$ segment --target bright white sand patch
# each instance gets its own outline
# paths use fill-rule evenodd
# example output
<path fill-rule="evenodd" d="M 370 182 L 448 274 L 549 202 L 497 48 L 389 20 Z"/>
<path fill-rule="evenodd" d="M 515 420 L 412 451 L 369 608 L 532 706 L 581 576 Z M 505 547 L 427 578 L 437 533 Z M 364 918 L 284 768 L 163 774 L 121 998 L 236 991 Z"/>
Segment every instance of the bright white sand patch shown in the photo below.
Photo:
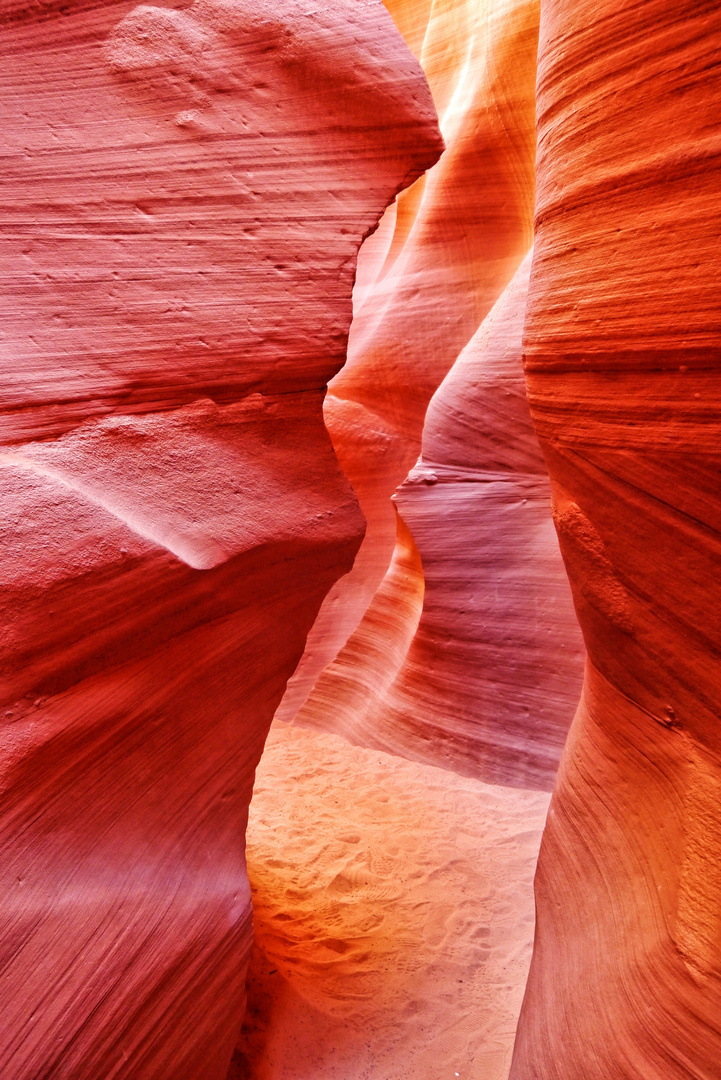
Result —
<path fill-rule="evenodd" d="M 532 881 L 549 796 L 543 793 L 490 786 L 432 767 L 352 746 L 333 735 L 275 724 L 257 775 L 248 833 L 248 869 L 254 899 L 256 944 L 249 981 L 249 1017 L 230 1077 L 271 1080 L 506 1080 L 530 956 L 534 918 Z"/>

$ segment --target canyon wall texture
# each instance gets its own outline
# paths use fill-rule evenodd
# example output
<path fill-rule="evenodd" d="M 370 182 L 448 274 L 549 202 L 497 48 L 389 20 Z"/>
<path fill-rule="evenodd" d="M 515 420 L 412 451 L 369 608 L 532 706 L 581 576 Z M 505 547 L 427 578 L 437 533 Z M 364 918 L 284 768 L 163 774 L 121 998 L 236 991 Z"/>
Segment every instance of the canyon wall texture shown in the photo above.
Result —
<path fill-rule="evenodd" d="M 1 439 L 2 809 L 0 1072 L 4 1080 L 169 1080 L 222 1080 L 240 1024 L 251 924 L 243 836 L 254 771 L 270 721 L 324 595 L 351 565 L 364 530 L 357 504 L 335 458 L 321 417 L 324 386 L 345 358 L 357 248 L 395 194 L 437 160 L 442 144 L 427 81 L 379 2 L 356 0 L 313 12 L 292 0 L 262 4 L 201 0 L 186 8 L 41 1 L 2 7 L 3 171 Z"/>
<path fill-rule="evenodd" d="M 251 927 L 243 838 L 253 777 L 271 719 L 303 654 L 277 715 L 494 783 L 549 790 L 580 680 L 582 648 L 548 515 L 551 507 L 588 655 L 582 696 L 563 755 L 537 871 L 537 937 L 510 1076 L 519 1080 L 718 1080 L 721 1057 L 721 784 L 719 610 L 719 117 L 721 13 L 709 0 L 543 0 L 537 70 L 539 3 L 530 0 L 338 0 L 315 7 L 300 0 L 199 0 L 176 7 L 89 0 L 0 0 L 4 220 L 0 251 L 0 620 L 0 879 L 0 1077 L 15 1080 L 223 1080 L 240 1024 Z M 350 329 L 357 249 L 401 191 L 363 250 Z"/>
<path fill-rule="evenodd" d="M 331 387 L 323 409 L 335 452 L 359 499 L 368 524 L 365 540 L 353 569 L 330 594 L 309 639 L 307 652 L 278 715 L 291 720 L 308 696 L 321 670 L 332 661 L 359 623 L 390 566 L 396 542 L 396 516 L 390 498 L 418 457 L 426 408 L 430 398 L 515 271 L 532 241 L 535 58 L 538 20 L 538 0 L 494 0 L 488 3 L 454 0 L 450 4 L 426 6 L 411 22 L 400 20 L 427 71 L 447 148 L 438 166 L 406 193 L 381 225 L 378 237 L 362 258 L 363 290 L 357 297 L 347 363 Z M 303 713 L 306 720 L 334 730 L 334 721 L 311 699 Z M 508 56 L 513 56 L 514 73 L 508 78 Z"/>
<path fill-rule="evenodd" d="M 430 403 L 423 433 L 422 456 L 395 496 L 399 536 L 391 567 L 360 625 L 334 663 L 319 678 L 310 701 L 298 715 L 299 723 L 317 721 L 319 703 L 329 725 L 352 741 L 435 763 L 497 783 L 550 791 L 581 687 L 583 648 L 550 511 L 550 486 L 526 401 L 521 346 L 532 253 L 528 254 L 504 293 L 463 352 Z"/>
<path fill-rule="evenodd" d="M 536 944 L 511 1073 L 513 1080 L 716 1080 L 721 1070 L 721 664 L 719 649 L 720 578 L 719 279 L 721 252 L 719 229 L 719 124 L 721 13 L 716 3 L 651 0 L 642 4 L 545 0 L 539 57 L 537 230 L 525 335 L 529 397 L 553 483 L 556 524 L 589 654 L 584 691 L 559 772 L 538 867 Z"/>
<path fill-rule="evenodd" d="M 531 244 L 534 194 L 536 50 L 539 8 L 535 1 L 468 2 L 443 5 L 387 5 L 427 70 L 448 148 L 440 163 L 399 199 L 361 253 L 348 364 L 332 382 L 324 413 L 336 452 L 358 495 L 369 526 L 353 570 L 329 595 L 277 716 L 343 733 L 346 737 L 493 781 L 549 790 L 580 689 L 583 650 L 552 526 L 545 469 L 524 401 L 521 343 L 527 268 L 487 326 L 482 320 L 514 274 Z M 425 416 L 433 393 L 451 367 L 451 373 Z M 391 504 L 391 495 L 412 468 L 411 474 Z M 510 394 L 513 407 L 498 406 Z"/>

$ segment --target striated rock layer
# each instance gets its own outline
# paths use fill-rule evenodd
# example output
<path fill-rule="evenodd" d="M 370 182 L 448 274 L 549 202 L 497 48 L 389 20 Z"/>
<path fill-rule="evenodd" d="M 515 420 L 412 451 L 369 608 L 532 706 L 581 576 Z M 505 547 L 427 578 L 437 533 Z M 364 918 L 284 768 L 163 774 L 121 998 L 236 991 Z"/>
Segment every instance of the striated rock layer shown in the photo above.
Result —
<path fill-rule="evenodd" d="M 320 672 L 330 663 L 357 627 L 390 566 L 396 539 L 396 515 L 389 499 L 418 457 L 426 408 L 430 398 L 512 276 L 532 241 L 535 58 L 538 20 L 538 0 L 457 0 L 447 5 L 397 5 L 389 0 L 387 4 L 427 71 L 447 148 L 439 164 L 400 198 L 363 254 L 347 364 L 331 386 L 323 411 L 336 453 L 359 499 L 369 527 L 353 570 L 330 594 L 309 639 L 307 652 L 280 710 L 279 718 L 290 720 L 302 706 Z M 308 714 L 317 712 L 311 699 Z"/>
<path fill-rule="evenodd" d="M 3 1079 L 218 1080 L 225 1075 L 240 1021 L 251 918 L 242 840 L 253 774 L 271 718 L 326 591 L 351 565 L 364 529 L 356 501 L 335 460 L 322 420 L 323 385 L 344 360 L 357 248 L 395 194 L 437 159 L 442 146 L 427 82 L 380 3 L 340 0 L 321 11 L 287 0 L 264 4 L 203 0 L 181 10 L 124 4 L 36 2 L 2 7 L 3 147 L 2 328 L 0 398 L 2 500 L 0 558 L 2 769 L 0 932 L 3 980 L 0 1069 Z"/>
<path fill-rule="evenodd" d="M 681 1080 L 718 1078 L 721 1055 L 721 672 L 719 637 L 721 529 L 719 395 L 719 125 L 721 14 L 717 4 L 656 0 L 634 5 L 548 0 L 544 7 L 539 58 L 537 234 L 526 327 L 526 361 L 531 405 L 553 480 L 556 523 L 589 653 L 585 687 L 554 793 L 538 869 L 536 943 L 511 1074 L 514 1080 Z"/>
<path fill-rule="evenodd" d="M 498 783 L 550 790 L 580 691 L 583 668 L 583 647 L 551 517 L 549 483 L 525 396 L 521 348 L 531 257 L 530 253 L 433 398 L 425 421 L 422 456 L 394 498 L 399 512 L 399 537 L 392 566 L 356 633 L 318 681 L 312 698 L 298 716 L 299 722 L 313 722 L 322 703 L 324 719 L 351 740 L 433 762 Z"/>
<path fill-rule="evenodd" d="M 537 3 L 498 0 L 494 3 L 458 3 L 444 6 L 388 5 L 427 69 L 448 148 L 439 165 L 401 197 L 364 248 L 360 262 L 348 364 L 333 382 L 325 406 L 326 421 L 340 462 L 357 491 L 369 526 L 352 574 L 340 581 L 327 600 L 277 716 L 343 733 L 355 741 L 409 755 L 502 783 L 550 788 L 580 687 L 582 647 L 552 527 L 545 469 L 524 400 L 521 343 L 528 264 L 492 316 L 482 321 L 530 247 L 534 190 Z M 389 499 L 421 452 L 423 457 L 398 493 L 395 513 Z M 426 412 L 432 393 L 450 367 L 450 373 Z"/>
<path fill-rule="evenodd" d="M 550 790 L 580 691 L 584 650 L 551 518 L 549 483 L 526 401 L 521 358 L 521 342 L 531 261 L 530 253 L 433 398 L 426 417 L 421 458 L 394 498 L 418 548 L 425 582 L 423 611 L 412 643 L 381 721 L 383 736 L 415 752 L 495 783 Z"/>

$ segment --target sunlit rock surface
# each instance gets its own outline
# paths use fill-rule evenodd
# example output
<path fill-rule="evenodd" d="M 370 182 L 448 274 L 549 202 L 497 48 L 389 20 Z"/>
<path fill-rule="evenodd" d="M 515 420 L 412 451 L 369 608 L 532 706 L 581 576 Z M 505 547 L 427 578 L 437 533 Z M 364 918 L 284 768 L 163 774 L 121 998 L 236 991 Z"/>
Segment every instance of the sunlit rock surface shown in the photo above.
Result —
<path fill-rule="evenodd" d="M 552 525 L 546 470 L 525 402 L 521 341 L 530 261 L 508 285 L 531 243 L 534 188 L 537 3 L 495 3 L 390 8 L 427 70 L 448 148 L 440 163 L 399 199 L 361 253 L 348 364 L 332 383 L 324 414 L 339 460 L 357 491 L 369 526 L 353 571 L 333 588 L 309 637 L 306 653 L 278 712 L 279 718 L 342 733 L 353 741 L 443 765 L 490 781 L 550 790 L 580 689 L 583 649 Z M 509 289 L 491 316 L 482 318 L 507 284 Z M 431 393 L 450 369 L 426 414 Z"/>
<path fill-rule="evenodd" d="M 176 8 L 85 0 L 1 4 L 3 104 L 0 384 L 1 920 L 0 1078 L 18 1080 L 222 1080 L 240 1027 L 251 924 L 243 839 L 253 775 L 269 724 L 325 595 L 327 599 L 280 713 L 422 761 L 389 760 L 405 798 L 392 814 L 375 768 L 381 753 L 286 725 L 291 791 L 333 796 L 333 769 L 345 786 L 332 814 L 290 822 L 279 862 L 258 872 L 261 991 L 282 970 L 282 990 L 245 1045 L 268 1044 L 252 1067 L 313 1073 L 336 1065 L 383 1080 L 450 1069 L 465 1031 L 468 1067 L 505 1078 L 531 910 L 517 902 L 510 869 L 519 850 L 525 888 L 540 819 L 514 816 L 489 865 L 485 813 L 501 813 L 505 796 L 466 800 L 483 779 L 513 786 L 507 806 L 541 810 L 552 778 L 582 656 L 548 520 L 548 466 L 555 522 L 589 656 L 585 684 L 557 780 L 537 878 L 538 926 L 511 1080 L 718 1080 L 721 1054 L 721 749 L 719 731 L 718 97 L 721 18 L 717 3 L 543 0 L 537 73 L 538 3 L 516 0 L 334 0 L 200 0 Z M 359 847 L 350 820 L 364 801 L 400 838 Z M 462 889 L 487 874 L 505 908 Z M 486 929 L 499 934 L 498 969 L 484 968 Z M 368 235 L 355 285 L 355 321 L 344 371 L 358 246 Z M 531 411 L 543 457 L 534 441 L 519 373 L 524 353 Z M 523 263 L 532 242 L 538 108 L 538 183 L 533 264 Z M 425 179 L 442 148 L 421 59 L 449 149 Z M 317 740 L 334 743 L 325 765 L 313 759 Z M 481 1036 L 472 1023 L 479 999 L 488 1005 Z M 295 865 L 307 891 L 292 896 Z"/>
<path fill-rule="evenodd" d="M 568 729 L 578 701 L 583 670 L 583 648 L 551 516 L 549 483 L 526 401 L 521 346 L 531 259 L 530 253 L 431 401 L 425 424 L 421 457 L 393 500 L 400 513 L 398 542 L 392 566 L 356 633 L 316 684 L 313 698 L 298 716 L 300 723 L 318 720 L 309 707 L 319 701 L 324 722 L 353 741 L 436 763 L 498 783 L 550 790 Z"/>
<path fill-rule="evenodd" d="M 351 565 L 364 529 L 357 503 L 335 460 L 322 419 L 323 385 L 344 361 L 357 247 L 397 192 L 436 160 L 442 145 L 426 80 L 380 2 L 339 0 L 316 11 L 290 0 L 262 4 L 200 0 L 182 10 L 116 3 L 3 5 L 2 338 L 0 345 L 2 705 L 2 835 L 0 1075 L 5 1079 L 221 1080 L 240 1025 L 251 925 L 243 837 L 253 775 L 267 729 L 324 595 Z"/>
<path fill-rule="evenodd" d="M 328 596 L 277 716 L 343 733 L 352 739 L 505 783 L 549 789 L 580 688 L 581 643 L 552 528 L 545 468 L 525 405 L 521 353 L 527 270 L 487 326 L 482 321 L 520 264 L 531 243 L 534 190 L 536 56 L 538 4 L 505 1 L 485 4 L 458 3 L 426 10 L 424 5 L 389 7 L 426 68 L 448 147 L 440 163 L 400 199 L 365 246 L 360 262 L 348 364 L 333 382 L 325 406 L 326 421 L 340 462 L 358 494 L 369 526 L 352 572 Z M 423 451 L 423 458 L 397 496 L 400 524 L 390 498 Z M 455 363 L 428 416 L 426 412 L 432 393 Z M 492 403 L 511 393 L 515 407 L 505 412 Z M 456 399 L 470 410 L 464 419 Z M 503 443 L 509 452 L 495 460 Z"/>
<path fill-rule="evenodd" d="M 395 497 L 396 504 L 418 547 L 425 585 L 423 611 L 412 644 L 378 724 L 390 745 L 495 783 L 550 790 L 581 687 L 584 650 L 550 513 L 550 485 L 526 401 L 521 354 L 521 343 L 531 262 L 530 253 L 431 401 L 424 428 L 421 458 Z"/>
<path fill-rule="evenodd" d="M 552 475 L 556 523 L 590 657 L 584 694 L 564 756 L 541 852 L 537 882 L 538 920 L 534 955 L 511 1075 L 514 1080 L 716 1080 L 721 1064 L 721 667 L 719 660 L 720 544 L 719 311 L 719 126 L 721 14 L 716 4 L 653 0 L 641 5 L 549 0 L 544 5 L 540 48 L 537 236 L 527 318 L 525 348 L 531 405 Z"/>
<path fill-rule="evenodd" d="M 390 566 L 396 539 L 396 515 L 389 499 L 418 458 L 425 412 L 430 398 L 515 271 L 531 243 L 533 202 L 534 98 L 538 0 L 496 0 L 482 4 L 458 0 L 446 5 L 393 4 L 387 5 L 428 74 L 447 148 L 439 164 L 396 202 L 362 256 L 348 361 L 325 402 L 325 418 L 337 455 L 358 496 L 368 524 L 366 538 L 352 571 L 330 594 L 312 632 L 302 664 L 293 679 L 277 716 L 290 721 L 306 700 L 320 672 L 331 662 L 356 628 Z M 311 696 L 305 716 L 311 721 L 330 726 Z"/>

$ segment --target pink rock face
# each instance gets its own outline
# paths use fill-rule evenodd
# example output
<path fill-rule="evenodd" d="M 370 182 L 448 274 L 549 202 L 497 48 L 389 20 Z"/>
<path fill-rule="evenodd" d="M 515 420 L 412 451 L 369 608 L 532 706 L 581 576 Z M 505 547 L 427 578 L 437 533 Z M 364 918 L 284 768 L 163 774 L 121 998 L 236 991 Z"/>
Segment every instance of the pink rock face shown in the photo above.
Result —
<path fill-rule="evenodd" d="M 356 501 L 334 458 L 322 419 L 323 384 L 344 360 L 357 247 L 396 192 L 436 160 L 442 146 L 426 81 L 379 2 L 367 0 L 310 10 L 292 0 L 258 5 L 200 1 L 182 10 L 125 4 L 5 7 L 3 37 L 5 230 L 2 245 L 1 515 L 2 875 L 0 934 L 3 974 L 0 1073 L 4 1079 L 218 1080 L 224 1076 L 240 1022 L 251 921 L 242 837 L 254 771 L 269 723 L 325 592 L 350 567 L 364 529 Z"/>
<path fill-rule="evenodd" d="M 392 566 L 355 635 L 315 685 L 314 698 L 323 707 L 310 712 L 311 701 L 298 715 L 299 722 L 311 722 L 319 716 L 353 741 L 433 763 L 504 785 L 550 790 L 581 687 L 584 650 L 551 517 L 550 487 L 525 396 L 521 348 L 531 257 L 530 253 L 433 398 L 426 417 L 421 458 L 393 500 L 400 513 L 399 540 Z"/>
<path fill-rule="evenodd" d="M 393 29 L 381 5 L 338 0 L 327 13 L 309 12 L 293 0 L 256 7 L 219 0 L 200 0 L 184 10 L 115 4 L 40 22 L 23 9 L 7 15 L 4 75 L 10 108 L 2 134 L 9 165 L 2 175 L 9 233 L 3 264 L 6 298 L 3 380 L 4 442 L 50 435 L 105 412 L 163 409 L 196 400 L 201 392 L 224 404 L 260 388 L 266 393 L 320 388 L 344 361 L 358 238 L 374 228 L 378 211 L 433 158 L 416 147 L 427 144 L 433 106 L 426 86 L 409 95 L 409 79 L 418 79 L 415 61 L 399 44 L 382 45 Z M 343 124 L 332 123 L 327 108 L 331 90 L 341 99 Z"/>
<path fill-rule="evenodd" d="M 477 5 L 460 0 L 444 7 L 388 3 L 426 67 L 448 149 L 437 166 L 398 201 L 393 217 L 383 222 L 364 257 L 347 364 L 332 384 L 325 405 L 326 422 L 340 463 L 354 486 L 368 523 L 366 538 L 351 573 L 333 589 L 310 636 L 306 654 L 277 715 L 336 730 L 336 708 L 344 709 L 341 670 L 334 672 L 336 705 L 327 711 L 320 683 L 317 694 L 312 687 L 323 669 L 333 661 L 357 627 L 363 636 L 375 619 L 375 632 L 384 630 L 369 606 L 390 567 L 398 533 L 391 496 L 418 459 L 426 410 L 433 394 L 515 272 L 532 241 L 535 73 L 539 5 L 533 0 L 497 0 L 480 12 Z M 391 627 L 389 637 L 377 640 L 377 651 L 396 657 L 398 645 Z M 369 669 L 362 677 L 376 685 L 392 677 Z M 416 625 L 408 625 L 403 637 L 412 637 Z M 346 690 L 355 695 L 355 675 Z M 367 611 L 366 627 L 358 626 Z"/>
<path fill-rule="evenodd" d="M 422 456 L 394 500 L 418 547 L 425 584 L 423 615 L 381 724 L 383 737 L 413 756 L 419 755 L 495 783 L 550 791 L 582 683 L 584 650 L 550 513 L 550 487 L 526 400 L 521 357 L 521 342 L 531 261 L 530 253 L 433 398 L 425 422 Z"/>
<path fill-rule="evenodd" d="M 544 7 L 539 58 L 539 130 L 537 233 L 525 342 L 530 402 L 551 471 L 557 527 L 589 653 L 585 690 L 559 773 L 538 868 L 536 944 L 512 1070 L 513 1080 L 622 1080 L 711 1080 L 719 1075 L 721 1045 L 721 666 L 719 662 L 719 354 L 718 98 L 721 15 L 717 5 L 656 0 L 637 6 L 549 1 Z"/>

